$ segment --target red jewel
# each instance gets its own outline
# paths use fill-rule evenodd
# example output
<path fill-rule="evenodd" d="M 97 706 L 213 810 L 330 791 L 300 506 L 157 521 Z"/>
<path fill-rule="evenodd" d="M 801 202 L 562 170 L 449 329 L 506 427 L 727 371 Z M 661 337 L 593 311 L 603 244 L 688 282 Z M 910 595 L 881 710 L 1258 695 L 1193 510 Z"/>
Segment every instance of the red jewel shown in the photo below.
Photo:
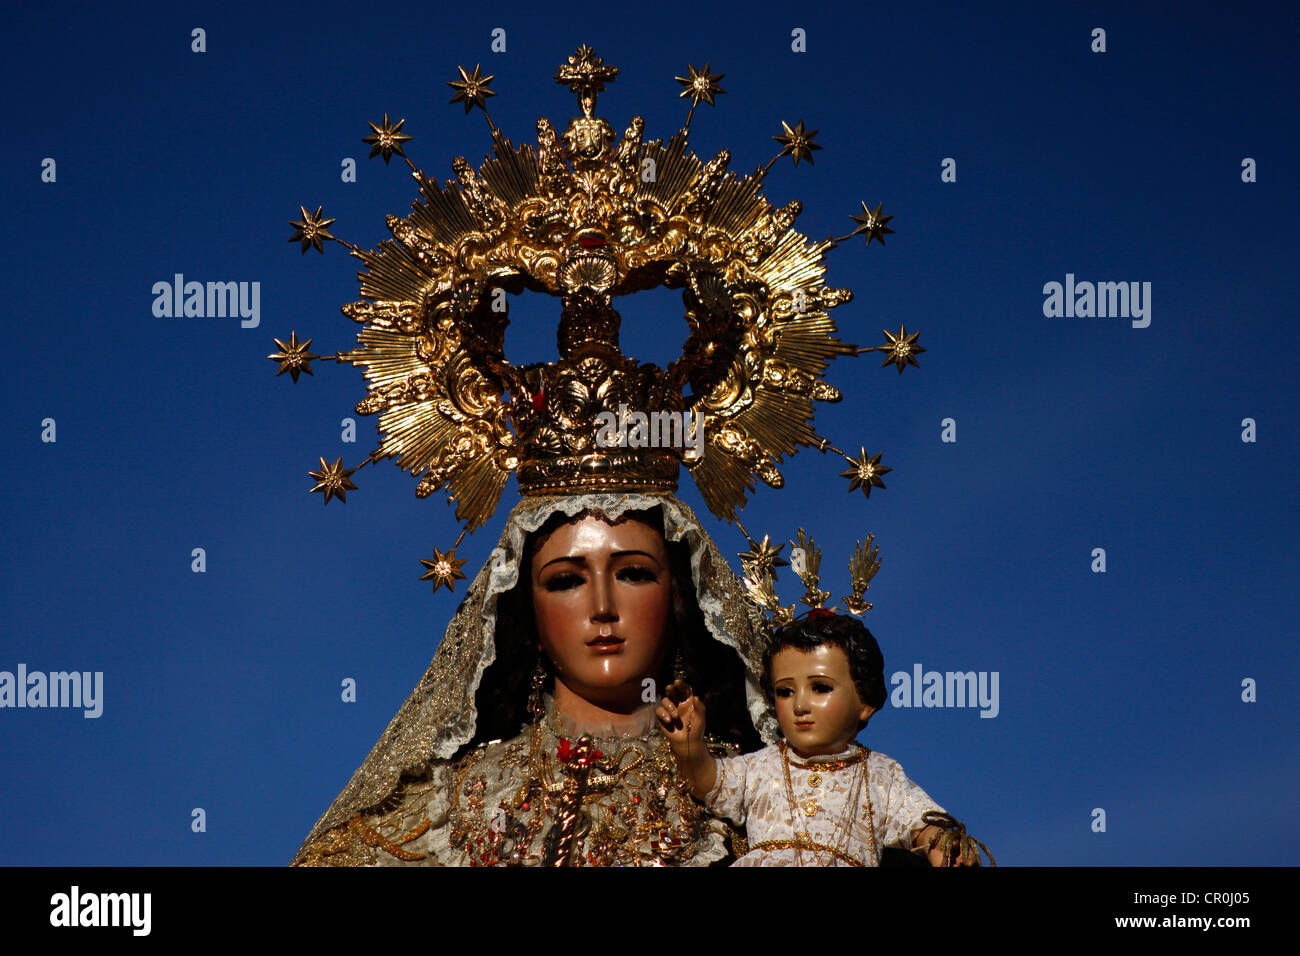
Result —
<path fill-rule="evenodd" d="M 603 756 L 602 752 L 593 748 L 587 754 L 579 756 L 577 747 L 567 739 L 561 738 L 557 747 L 557 755 L 560 761 L 567 764 L 575 764 L 581 767 L 591 766 Z"/>
<path fill-rule="evenodd" d="M 606 246 L 607 242 L 603 238 L 596 236 L 584 236 L 579 239 L 580 246 L 584 248 L 598 248 Z"/>
<path fill-rule="evenodd" d="M 533 395 L 531 400 L 532 406 L 534 412 L 540 412 L 546 404 L 545 391 L 544 385 L 538 392 Z"/>

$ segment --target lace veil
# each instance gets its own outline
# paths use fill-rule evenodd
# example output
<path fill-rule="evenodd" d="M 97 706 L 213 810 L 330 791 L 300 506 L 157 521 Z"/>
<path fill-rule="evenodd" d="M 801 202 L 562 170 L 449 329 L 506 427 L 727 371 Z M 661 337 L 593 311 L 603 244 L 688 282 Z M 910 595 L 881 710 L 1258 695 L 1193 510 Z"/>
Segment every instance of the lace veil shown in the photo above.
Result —
<path fill-rule="evenodd" d="M 354 815 L 380 806 L 393 794 L 403 776 L 422 776 L 431 761 L 449 759 L 474 739 L 478 720 L 476 697 L 485 672 L 497 658 L 498 599 L 518 584 L 526 536 L 544 525 L 558 511 L 572 517 L 588 510 L 614 521 L 626 512 L 661 508 L 666 541 L 686 544 L 697 604 L 709 636 L 737 653 L 743 665 L 745 708 L 760 738 L 769 744 L 779 736 L 778 725 L 760 690 L 763 619 L 746 597 L 745 590 L 690 508 L 670 494 L 601 493 L 555 497 L 527 497 L 512 510 L 496 548 L 471 582 L 466 595 L 451 620 L 427 670 L 360 767 L 309 834 L 303 848 Z"/>

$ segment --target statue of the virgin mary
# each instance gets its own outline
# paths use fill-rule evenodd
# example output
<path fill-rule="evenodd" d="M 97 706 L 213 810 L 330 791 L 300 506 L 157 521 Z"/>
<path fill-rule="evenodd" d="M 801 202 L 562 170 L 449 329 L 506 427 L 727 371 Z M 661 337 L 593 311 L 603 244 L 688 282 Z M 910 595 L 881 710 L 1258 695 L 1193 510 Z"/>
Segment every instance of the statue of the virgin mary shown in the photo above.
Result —
<path fill-rule="evenodd" d="M 752 604 L 690 509 L 670 495 L 604 493 L 527 499 L 514 509 L 490 562 L 478 572 L 423 678 L 351 781 L 313 830 L 294 862 L 307 865 L 564 865 L 707 864 L 726 860 L 744 851 L 723 821 L 707 818 L 678 784 L 672 755 L 653 723 L 653 706 L 675 676 L 682 676 L 710 702 L 710 731 L 720 747 L 753 751 L 769 718 L 755 679 L 760 647 Z"/>
<path fill-rule="evenodd" d="M 830 358 L 861 351 L 837 340 L 828 311 L 851 295 L 823 285 L 822 255 L 840 239 L 811 243 L 791 227 L 800 204 L 774 208 L 760 194 L 769 165 L 741 178 L 727 171 L 729 153 L 704 163 L 686 148 L 690 121 L 667 142 L 643 142 L 640 116 L 615 144 L 611 124 L 593 115 L 597 95 L 618 73 L 584 45 L 555 74 L 578 96 L 582 111 L 562 136 L 540 119 L 537 146 L 514 147 L 489 119 L 496 153 L 476 171 L 462 158 L 452 163 L 458 178 L 442 186 L 410 164 L 423 196 L 406 218 L 387 217 L 394 237 L 372 252 L 348 246 L 365 264 L 361 300 L 342 310 L 361 325 L 358 348 L 336 358 L 364 368 L 369 390 L 356 411 L 379 416 L 380 446 L 363 464 L 390 458 L 420 478 L 417 496 L 447 489 L 468 532 L 488 520 L 513 473 L 521 494 L 487 563 L 475 574 L 424 675 L 374 748 L 295 854 L 294 865 L 704 865 L 726 862 L 744 852 L 743 834 L 705 812 L 683 788 L 652 715 L 663 689 L 683 678 L 707 704 L 711 745 L 719 753 L 755 750 L 778 732 L 758 682 L 765 620 L 691 509 L 675 497 L 680 466 L 688 468 L 712 513 L 733 522 L 756 478 L 780 488 L 776 463 L 803 445 L 837 452 L 811 428 L 812 401 L 841 397 L 822 377 Z M 682 290 L 689 333 L 680 358 L 664 370 L 621 353 L 613 297 L 660 286 Z M 561 299 L 557 362 L 514 367 L 503 354 L 509 296 L 529 291 Z M 314 491 L 343 498 L 355 470 L 322 461 Z M 410 139 L 386 118 L 366 140 L 386 161 Z M 295 378 L 316 358 L 295 335 L 272 357 Z M 425 562 L 436 588 L 463 578 L 454 547 Z M 454 84 L 467 110 L 492 94 L 477 68 Z M 332 221 L 304 211 L 294 240 L 319 248 Z M 692 68 L 682 95 L 712 103 L 718 76 Z M 772 572 L 779 552 L 764 539 L 743 555 L 748 572 Z M 796 162 L 815 146 L 801 124 L 778 139 Z M 855 487 L 877 485 L 882 468 L 864 454 L 851 462 Z M 857 218 L 869 240 L 885 231 L 878 212 Z M 911 341 L 901 334 L 890 349 L 901 370 Z"/>

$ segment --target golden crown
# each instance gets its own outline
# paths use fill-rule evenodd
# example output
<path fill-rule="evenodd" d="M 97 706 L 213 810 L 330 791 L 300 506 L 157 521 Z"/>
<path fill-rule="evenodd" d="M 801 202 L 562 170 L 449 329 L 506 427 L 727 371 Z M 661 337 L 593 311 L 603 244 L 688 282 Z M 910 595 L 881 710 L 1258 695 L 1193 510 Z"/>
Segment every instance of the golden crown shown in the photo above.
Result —
<path fill-rule="evenodd" d="M 783 606 L 775 589 L 775 580 L 778 567 L 790 566 L 799 577 L 805 589 L 800 601 L 812 612 L 834 613 L 836 606 L 825 608 L 825 602 L 832 595 L 820 587 L 821 550 L 803 528 L 798 528 L 796 541 L 791 542 L 791 558 L 789 563 L 779 556 L 783 546 L 773 546 L 766 534 L 760 543 L 750 539 L 750 550 L 740 555 L 744 572 L 742 580 L 750 600 L 767 615 L 771 624 L 777 626 L 788 624 L 795 620 L 796 605 Z M 846 610 L 858 617 L 872 608 L 872 604 L 864 600 L 864 594 L 881 565 L 878 548 L 874 544 L 874 534 L 869 534 L 865 545 L 859 540 L 849 563 L 851 594 L 841 599 Z"/>
<path fill-rule="evenodd" d="M 828 310 L 851 300 L 852 292 L 823 284 L 825 252 L 857 234 L 883 242 L 890 218 L 864 204 L 849 235 L 812 242 L 792 227 L 802 207 L 796 200 L 776 209 L 760 193 L 766 175 L 780 156 L 811 162 L 816 131 L 783 123 L 780 153 L 750 175 L 736 176 L 726 149 L 705 163 L 687 148 L 691 120 L 700 101 L 713 105 L 723 75 L 689 66 L 680 96 L 692 100 L 685 124 L 667 142 L 643 140 L 644 119 L 635 116 L 617 143 L 610 123 L 594 115 L 597 96 L 619 73 L 584 44 L 554 74 L 577 95 L 581 112 L 560 136 L 545 117 L 537 122 L 537 145 L 514 146 L 494 124 L 485 106 L 492 77 L 460 68 L 452 101 L 484 111 L 495 152 L 476 170 L 461 156 L 451 163 L 456 178 L 440 185 L 406 158 L 404 121 L 371 123 L 371 157 L 405 159 L 421 192 L 408 217 L 387 216 L 391 238 L 369 252 L 333 236 L 321 207 L 291 222 L 303 252 L 338 240 L 363 262 L 360 301 L 343 306 L 343 313 L 361 325 L 356 349 L 324 358 L 361 367 L 369 385 L 356 413 L 378 416 L 379 447 L 354 469 L 322 459 L 313 491 L 344 500 L 356 468 L 388 458 L 419 477 L 417 497 L 445 488 L 470 532 L 490 518 L 512 472 L 523 495 L 613 490 L 673 491 L 684 463 L 713 514 L 734 522 L 757 478 L 777 489 L 784 483 L 776 465 L 803 446 L 845 456 L 850 489 L 883 487 L 880 455 L 849 457 L 812 429 L 813 401 L 839 401 L 842 393 L 823 379 L 829 360 L 880 350 L 901 372 L 923 350 L 904 326 L 882 346 L 861 348 L 839 341 Z M 662 286 L 682 290 L 687 333 L 680 355 L 665 370 L 622 353 L 614 297 Z M 510 297 L 527 291 L 559 297 L 558 361 L 516 366 L 503 353 Z M 270 357 L 295 380 L 317 358 L 295 332 Z M 453 550 L 428 563 L 436 587 L 460 577 Z"/>

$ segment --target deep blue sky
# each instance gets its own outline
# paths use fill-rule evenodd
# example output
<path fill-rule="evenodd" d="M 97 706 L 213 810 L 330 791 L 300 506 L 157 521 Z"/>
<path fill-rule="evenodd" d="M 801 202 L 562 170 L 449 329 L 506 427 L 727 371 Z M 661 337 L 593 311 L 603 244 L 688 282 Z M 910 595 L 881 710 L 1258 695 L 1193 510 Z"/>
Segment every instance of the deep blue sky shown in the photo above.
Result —
<path fill-rule="evenodd" d="M 619 130 L 643 114 L 647 138 L 668 137 L 686 115 L 673 77 L 708 59 L 728 92 L 697 112 L 692 143 L 702 156 L 729 147 L 741 172 L 767 161 L 782 119 L 820 130 L 815 166 L 778 164 L 764 188 L 772 202 L 803 201 L 799 229 L 814 239 L 847 231 L 862 199 L 895 216 L 887 247 L 850 244 L 831 253 L 828 281 L 857 295 L 833 314 L 845 340 L 871 345 L 904 321 L 929 351 L 901 377 L 869 356 L 831 366 L 846 401 L 818 408 L 817 428 L 841 447 L 883 452 L 888 489 L 846 495 L 841 463 L 809 451 L 784 464 L 785 491 L 759 490 L 742 518 L 751 531 L 789 538 L 802 523 L 825 549 L 826 582 L 838 597 L 853 540 L 875 531 L 883 560 L 868 620 L 894 670 L 998 671 L 1001 711 L 991 720 L 970 709 L 885 709 L 862 738 L 895 759 L 1007 864 L 1288 864 L 1300 850 L 1292 817 L 1300 775 L 1296 744 L 1296 324 L 1295 25 L 1287 5 L 1105 4 L 654 4 L 512 7 L 309 4 L 132 5 L 129 15 L 46 2 L 10 8 L 4 69 L 9 115 L 0 179 L 8 247 L 0 273 L 8 313 L 3 440 L 10 457 L 3 505 L 1 669 L 104 671 L 104 716 L 92 721 L 70 710 L 0 710 L 0 864 L 284 864 L 420 677 L 458 599 L 418 582 L 420 558 L 454 540 L 458 526 L 439 496 L 418 502 L 412 478 L 389 464 L 363 471 L 346 506 L 306 494 L 319 455 L 355 463 L 374 446 L 373 421 L 362 420 L 358 445 L 341 444 L 338 424 L 365 391 L 359 370 L 329 365 L 295 386 L 264 358 L 294 328 L 323 353 L 351 347 L 354 327 L 337 309 L 357 297 L 356 265 L 337 244 L 304 256 L 286 242 L 299 205 L 324 205 L 338 235 L 371 248 L 416 194 L 403 164 L 366 160 L 366 121 L 406 116 L 413 160 L 445 179 L 457 154 L 478 163 L 490 145 L 484 120 L 447 103 L 458 63 L 495 74 L 492 117 L 517 143 L 531 140 L 538 115 L 563 128 L 576 109 L 553 70 L 584 41 L 623 71 L 597 108 Z M 179 272 L 191 279 L 261 282 L 261 321 L 153 317 L 151 286 Z M 1152 322 L 1043 316 L 1043 284 L 1077 279 L 1152 283 Z M 684 333 L 677 293 L 622 307 L 627 351 L 663 362 Z M 507 346 L 528 361 L 553 348 L 554 314 L 518 313 Z M 469 572 L 484 561 L 516 496 L 512 482 L 497 518 L 460 548 Z M 744 550 L 740 534 L 708 515 L 690 482 L 682 490 L 728 554 Z M 339 162 L 357 157 L 358 183 L 340 183 Z M 339 702 L 341 678 L 357 679 L 358 702 Z M 207 30 L 207 53 L 190 53 L 191 28 Z M 507 53 L 489 52 L 492 28 L 507 30 Z M 190 572 L 192 548 L 207 549 L 207 573 Z M 1090 53 L 1092 28 L 1106 29 L 1107 53 Z M 792 28 L 807 30 L 807 53 L 790 52 Z M 190 832 L 192 808 L 207 810 L 207 833 Z M 1258 183 L 1241 182 L 1242 158 L 1257 160 Z M 940 182 L 943 158 L 957 160 L 957 183 Z M 1092 549 L 1105 548 L 1107 573 L 1091 573 Z M 40 441 L 44 418 L 57 420 L 57 443 Z M 944 418 L 956 419 L 957 443 L 939 440 Z M 57 182 L 41 182 L 43 158 L 57 160 Z M 1092 809 L 1107 811 L 1106 833 L 1090 831 Z M 1243 679 L 1257 681 L 1258 702 L 1241 701 Z M 1257 422 L 1257 442 L 1241 441 L 1244 418 Z"/>

